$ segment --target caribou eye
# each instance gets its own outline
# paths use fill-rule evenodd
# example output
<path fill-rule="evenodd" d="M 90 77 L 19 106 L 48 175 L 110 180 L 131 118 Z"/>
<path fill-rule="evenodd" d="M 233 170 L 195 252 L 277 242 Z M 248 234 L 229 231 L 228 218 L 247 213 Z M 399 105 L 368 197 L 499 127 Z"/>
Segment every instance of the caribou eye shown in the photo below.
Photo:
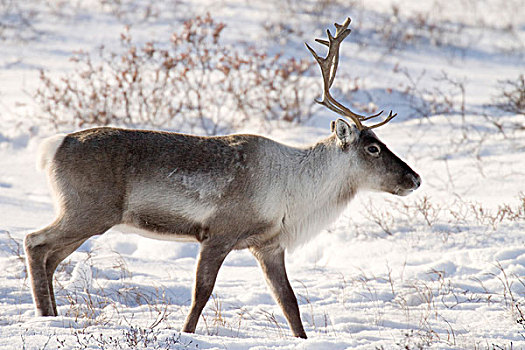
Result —
<path fill-rule="evenodd" d="M 373 155 L 377 155 L 380 151 L 379 147 L 375 145 L 371 145 L 366 148 L 367 152 Z"/>

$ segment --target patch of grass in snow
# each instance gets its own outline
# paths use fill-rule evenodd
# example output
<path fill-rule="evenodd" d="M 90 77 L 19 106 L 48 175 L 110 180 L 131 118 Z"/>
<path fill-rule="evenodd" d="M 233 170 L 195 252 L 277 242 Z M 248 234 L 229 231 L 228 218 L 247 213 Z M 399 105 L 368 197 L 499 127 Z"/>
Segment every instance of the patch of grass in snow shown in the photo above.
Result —
<path fill-rule="evenodd" d="M 414 223 L 421 224 L 431 229 L 437 227 L 445 243 L 452 233 L 462 231 L 464 227 L 481 227 L 493 232 L 497 230 L 501 225 L 524 222 L 525 218 L 525 193 L 518 193 L 517 204 L 502 203 L 495 208 L 488 207 L 481 203 L 465 200 L 458 196 L 448 203 L 432 199 L 430 196 L 425 195 L 419 198 L 402 200 L 384 198 L 386 206 L 378 207 L 370 200 L 363 206 L 362 216 L 375 225 L 385 234 L 390 236 L 398 232 L 403 232 Z"/>
<path fill-rule="evenodd" d="M 199 347 L 191 341 L 182 339 L 181 334 L 170 330 L 168 332 L 149 328 L 143 328 L 135 326 L 123 328 L 120 335 L 108 335 L 103 332 L 97 333 L 98 332 L 91 333 L 84 330 L 72 330 L 73 341 L 68 338 L 56 337 L 57 349 L 68 349 L 72 348 L 80 350 L 97 348 L 96 349 L 126 350 L 145 349 L 164 349 L 168 350 L 173 349 L 195 349 Z M 166 333 L 171 333 L 171 335 L 166 335 Z"/>

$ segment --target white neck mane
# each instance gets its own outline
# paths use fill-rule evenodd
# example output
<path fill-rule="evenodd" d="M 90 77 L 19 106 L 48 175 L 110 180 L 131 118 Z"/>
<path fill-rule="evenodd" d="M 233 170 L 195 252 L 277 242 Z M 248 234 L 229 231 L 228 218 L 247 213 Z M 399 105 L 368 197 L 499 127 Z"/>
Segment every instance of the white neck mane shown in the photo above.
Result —
<path fill-rule="evenodd" d="M 283 234 L 281 240 L 281 245 L 291 250 L 307 242 L 339 217 L 346 205 L 356 193 L 358 185 L 356 176 L 352 176 L 348 155 L 343 154 L 333 136 L 320 142 L 308 149 L 302 151 L 304 157 L 293 157 L 296 162 L 287 167 L 288 175 L 286 192 L 283 199 L 286 203 L 285 216 L 282 225 Z"/>

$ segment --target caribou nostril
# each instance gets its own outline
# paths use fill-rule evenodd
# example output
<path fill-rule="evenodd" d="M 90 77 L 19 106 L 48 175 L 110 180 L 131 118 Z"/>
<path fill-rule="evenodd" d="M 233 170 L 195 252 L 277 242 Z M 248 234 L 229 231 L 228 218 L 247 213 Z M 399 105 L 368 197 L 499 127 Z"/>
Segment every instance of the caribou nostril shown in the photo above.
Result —
<path fill-rule="evenodd" d="M 413 190 L 415 190 L 420 187 L 421 183 L 421 177 L 417 174 L 413 173 L 413 174 L 408 173 L 407 176 L 412 182 L 413 186 Z"/>
<path fill-rule="evenodd" d="M 415 177 L 413 174 L 412 176 L 415 187 L 415 189 L 419 188 L 421 184 L 422 180 L 421 182 L 421 178 L 420 176 L 416 174 Z"/>

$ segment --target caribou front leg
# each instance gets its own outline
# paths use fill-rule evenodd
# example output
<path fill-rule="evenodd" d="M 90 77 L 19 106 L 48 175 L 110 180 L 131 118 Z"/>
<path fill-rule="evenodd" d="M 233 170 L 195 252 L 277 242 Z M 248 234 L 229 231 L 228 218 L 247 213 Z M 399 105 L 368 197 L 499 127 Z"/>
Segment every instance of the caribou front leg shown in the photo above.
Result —
<path fill-rule="evenodd" d="M 285 267 L 285 259 L 284 250 L 279 247 L 265 247 L 261 248 L 250 248 L 253 254 L 259 262 L 268 284 L 276 300 L 280 306 L 284 314 L 295 337 L 307 338 L 302 323 L 296 297 L 292 289 L 288 279 Z"/>

